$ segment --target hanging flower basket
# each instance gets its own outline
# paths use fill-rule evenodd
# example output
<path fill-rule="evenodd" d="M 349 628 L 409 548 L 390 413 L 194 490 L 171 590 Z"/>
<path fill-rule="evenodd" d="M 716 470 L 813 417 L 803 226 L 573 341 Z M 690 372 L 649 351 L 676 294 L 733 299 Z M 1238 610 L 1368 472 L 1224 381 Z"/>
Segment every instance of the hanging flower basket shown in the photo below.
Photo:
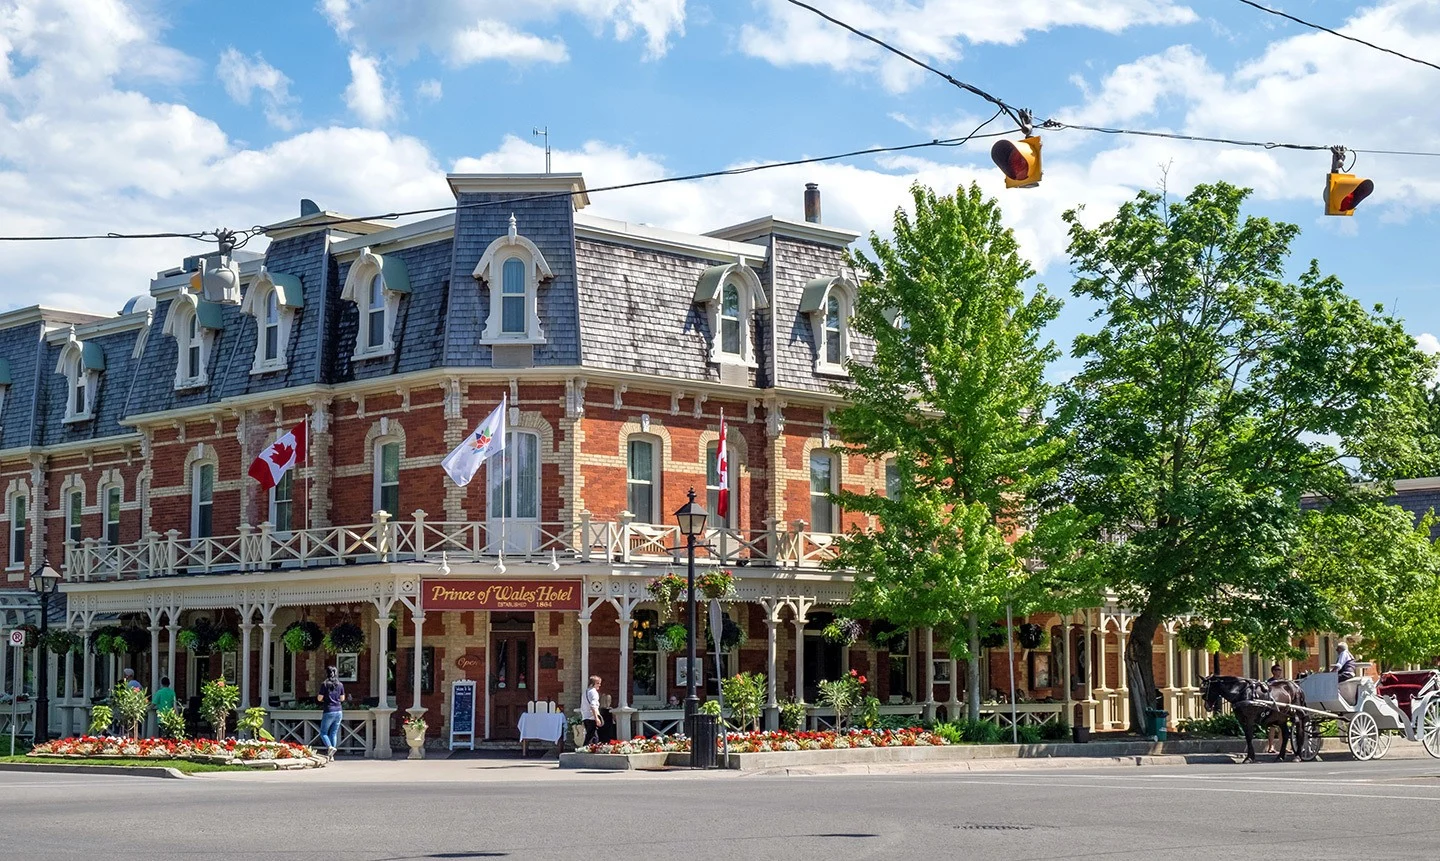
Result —
<path fill-rule="evenodd" d="M 125 640 L 120 628 L 113 626 L 106 626 L 101 628 L 92 636 L 91 641 L 92 650 L 99 655 L 111 655 L 124 653 L 126 646 Z"/>
<path fill-rule="evenodd" d="M 63 629 L 49 630 L 44 637 L 44 643 L 46 650 L 50 653 L 60 655 L 72 652 L 79 652 L 83 644 L 83 639 L 74 633 Z"/>
<path fill-rule="evenodd" d="M 686 580 L 673 572 L 669 572 L 653 579 L 647 584 L 647 590 L 653 599 L 667 608 L 676 603 L 686 587 Z"/>
<path fill-rule="evenodd" d="M 233 635 L 237 634 L 234 630 L 221 628 L 205 618 L 200 618 L 181 630 L 177 636 L 177 642 L 185 648 L 189 653 L 199 656 L 205 656 L 217 651 L 216 647 L 219 640 L 227 633 Z"/>
<path fill-rule="evenodd" d="M 365 638 L 363 630 L 353 622 L 344 622 L 335 626 L 324 638 L 323 645 L 326 651 L 332 654 L 341 653 L 354 653 L 362 651 L 365 646 Z"/>
<path fill-rule="evenodd" d="M 1184 648 L 1201 650 L 1207 649 L 1211 638 L 1210 630 L 1206 625 L 1196 622 L 1192 622 L 1180 626 L 1177 631 L 1177 639 Z"/>
<path fill-rule="evenodd" d="M 151 637 L 148 631 L 135 626 L 129 626 L 121 629 L 118 636 L 123 642 L 123 653 L 136 654 L 149 651 L 151 644 Z"/>
<path fill-rule="evenodd" d="M 324 634 L 315 622 L 308 620 L 301 620 L 292 623 L 285 629 L 281 636 L 287 652 L 292 653 L 310 652 L 320 648 L 324 640 Z"/>
<path fill-rule="evenodd" d="M 240 638 L 233 632 L 226 631 L 218 635 L 213 644 L 213 651 L 220 653 L 238 652 L 240 645 Z"/>
<path fill-rule="evenodd" d="M 23 624 L 18 627 L 18 630 L 23 630 L 26 635 L 24 648 L 29 649 L 35 648 L 39 642 L 39 630 L 38 626 L 31 624 Z M 0 643 L 0 647 L 9 647 Z"/>
<path fill-rule="evenodd" d="M 745 642 L 748 638 L 743 628 L 728 616 L 723 616 L 720 651 L 729 651 L 737 648 Z M 706 642 L 714 646 L 714 635 L 707 625 L 706 636 Z"/>
<path fill-rule="evenodd" d="M 1040 645 L 1045 631 L 1040 625 L 1031 623 L 1021 623 L 1017 628 L 1016 642 L 1024 649 L 1037 649 Z"/>
<path fill-rule="evenodd" d="M 982 648 L 998 648 L 1005 645 L 1006 639 L 1006 632 L 1004 628 L 998 626 L 981 633 L 979 639 L 979 643 Z"/>
<path fill-rule="evenodd" d="M 844 647 L 850 646 L 858 641 L 863 631 L 863 626 L 858 620 L 842 617 L 837 617 L 824 627 L 821 633 L 822 637 L 826 642 Z"/>
<path fill-rule="evenodd" d="M 882 650 L 889 648 L 893 641 L 904 636 L 906 632 L 892 623 L 885 620 L 873 620 L 870 624 L 866 639 L 872 647 Z"/>
<path fill-rule="evenodd" d="M 734 590 L 734 576 L 729 570 L 707 571 L 696 578 L 697 588 L 704 594 L 707 599 L 722 599 L 732 594 Z"/>
<path fill-rule="evenodd" d="M 660 632 L 658 642 L 666 652 L 677 653 L 684 651 L 688 643 L 688 628 L 683 624 L 677 622 L 669 625 Z"/>

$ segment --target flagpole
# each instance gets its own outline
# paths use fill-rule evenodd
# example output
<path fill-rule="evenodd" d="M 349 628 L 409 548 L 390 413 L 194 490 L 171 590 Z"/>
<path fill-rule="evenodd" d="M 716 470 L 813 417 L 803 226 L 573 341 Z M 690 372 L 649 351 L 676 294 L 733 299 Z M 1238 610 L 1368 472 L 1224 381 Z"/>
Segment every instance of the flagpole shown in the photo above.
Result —
<path fill-rule="evenodd" d="M 511 478 L 508 473 L 505 452 L 507 447 L 509 430 L 508 407 L 508 393 L 502 396 L 501 417 L 503 430 L 500 449 L 502 498 L 501 499 L 501 535 L 499 553 L 500 564 L 503 568 L 503 562 L 507 539 L 507 517 L 512 493 Z"/>
<path fill-rule="evenodd" d="M 306 414 L 303 424 L 304 428 L 304 441 L 305 459 L 303 476 L 305 493 L 304 520 L 304 531 L 308 532 L 311 521 L 310 517 L 311 499 L 308 492 L 311 488 L 312 480 L 310 473 L 309 454 L 311 442 L 310 414 Z"/>

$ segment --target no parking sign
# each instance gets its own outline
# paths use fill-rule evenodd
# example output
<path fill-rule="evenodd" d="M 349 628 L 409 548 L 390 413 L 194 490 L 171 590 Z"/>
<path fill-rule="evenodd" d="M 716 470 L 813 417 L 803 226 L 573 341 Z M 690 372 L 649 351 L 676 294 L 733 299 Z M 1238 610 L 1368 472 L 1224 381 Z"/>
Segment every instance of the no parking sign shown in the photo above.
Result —
<path fill-rule="evenodd" d="M 20 647 L 24 646 L 26 638 L 26 632 L 23 630 L 12 630 L 9 634 L 9 642 L 11 646 Z"/>

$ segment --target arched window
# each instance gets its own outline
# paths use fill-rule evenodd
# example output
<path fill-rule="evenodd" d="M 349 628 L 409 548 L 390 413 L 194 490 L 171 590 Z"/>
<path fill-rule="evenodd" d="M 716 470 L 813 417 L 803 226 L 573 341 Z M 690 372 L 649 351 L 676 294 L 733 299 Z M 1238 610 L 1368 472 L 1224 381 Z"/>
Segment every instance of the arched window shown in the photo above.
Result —
<path fill-rule="evenodd" d="M 190 379 L 198 377 L 201 372 L 201 341 L 198 316 L 193 314 L 189 316 L 186 350 L 186 357 L 185 376 Z"/>
<path fill-rule="evenodd" d="M 83 506 L 84 492 L 82 488 L 73 488 L 67 494 L 66 517 L 66 534 L 67 540 L 78 545 L 83 541 Z"/>
<path fill-rule="evenodd" d="M 810 531 L 817 533 L 834 533 L 837 519 L 836 508 L 828 495 L 836 491 L 837 472 L 835 455 L 828 451 L 818 450 L 811 453 L 809 469 L 810 477 Z"/>
<path fill-rule="evenodd" d="M 208 538 L 213 535 L 213 499 L 216 467 L 213 463 L 199 462 L 192 465 L 191 487 L 192 499 L 192 512 L 191 537 L 195 539 Z"/>
<path fill-rule="evenodd" d="M 66 387 L 63 401 L 66 410 L 64 421 L 68 423 L 92 419 L 100 374 L 105 370 L 105 359 L 103 350 L 96 342 L 81 342 L 72 332 L 60 351 L 55 373 L 66 377 Z"/>
<path fill-rule="evenodd" d="M 121 505 L 123 497 L 122 488 L 114 485 L 106 487 L 103 500 L 104 538 L 111 546 L 120 544 Z"/>
<path fill-rule="evenodd" d="M 377 272 L 370 280 L 366 313 L 366 349 L 375 349 L 383 346 L 386 339 L 386 311 L 383 291 L 384 283 L 382 275 Z"/>
<path fill-rule="evenodd" d="M 510 257 L 505 261 L 502 271 L 502 318 L 501 333 L 505 335 L 521 335 L 525 333 L 526 308 L 527 302 L 524 265 L 517 257 Z"/>
<path fill-rule="evenodd" d="M 854 284 L 842 277 L 823 277 L 810 280 L 805 287 L 801 301 L 801 312 L 809 316 L 815 341 L 815 373 L 831 375 L 846 375 L 844 365 L 851 353 L 849 322 L 855 306 L 857 293 Z"/>
<path fill-rule="evenodd" d="M 525 520 L 539 520 L 540 479 L 539 456 L 539 435 L 531 431 L 508 431 L 506 445 L 501 456 L 495 456 L 485 466 L 490 471 L 489 488 L 489 513 L 491 521 L 509 518 Z"/>
<path fill-rule="evenodd" d="M 401 297 L 411 292 L 407 268 L 403 259 L 396 254 L 378 255 L 368 247 L 363 249 L 351 265 L 341 292 L 341 299 L 355 304 L 358 316 L 353 359 L 360 361 L 392 354 L 395 340 L 394 332 Z M 292 279 L 294 290 L 287 288 L 283 299 L 288 301 L 291 291 L 295 294 L 293 307 L 298 308 L 301 298 L 298 279 Z M 282 318 L 282 344 L 285 331 Z"/>
<path fill-rule="evenodd" d="M 519 234 L 517 222 L 512 214 L 507 233 L 489 244 L 473 271 L 473 277 L 484 282 L 488 297 L 488 310 L 481 342 L 495 344 L 545 344 L 545 335 L 539 315 L 539 294 L 540 284 L 553 278 L 553 273 L 540 250 L 531 240 Z"/>
<path fill-rule="evenodd" d="M 388 512 L 392 518 L 398 517 L 400 505 L 400 473 L 401 447 L 398 440 L 382 439 L 376 441 L 374 453 L 375 477 L 374 510 Z"/>
<path fill-rule="evenodd" d="M 279 299 L 276 291 L 272 290 L 267 293 L 265 305 L 265 314 L 263 324 L 262 346 L 263 362 L 274 362 L 278 359 L 280 335 L 280 310 Z"/>
<path fill-rule="evenodd" d="M 741 358 L 741 345 L 742 323 L 739 290 L 734 284 L 727 283 L 723 289 L 720 316 L 721 338 L 721 353 L 737 358 Z"/>
<path fill-rule="evenodd" d="M 753 328 L 756 310 L 768 307 L 768 300 L 758 277 L 752 269 L 742 262 L 709 267 L 701 275 L 695 289 L 694 302 L 704 305 L 709 333 L 709 361 L 717 364 L 756 367 Z"/>
<path fill-rule="evenodd" d="M 842 344 L 842 323 L 840 301 L 836 296 L 832 295 L 827 299 L 824 330 L 825 338 L 826 361 L 831 364 L 838 365 L 843 363 Z"/>
<path fill-rule="evenodd" d="M 164 332 L 176 340 L 177 354 L 174 388 L 180 390 L 204 387 L 208 381 L 208 367 L 215 331 L 221 327 L 221 311 L 219 306 L 199 300 L 194 293 L 183 291 L 170 303 L 164 324 Z"/>
<path fill-rule="evenodd" d="M 23 492 L 16 492 L 10 499 L 10 566 L 15 567 L 23 566 L 25 562 L 28 510 L 28 496 Z"/>
<path fill-rule="evenodd" d="M 287 365 L 286 351 L 292 325 L 303 305 L 303 291 L 300 277 L 284 273 L 272 272 L 263 267 L 255 281 L 244 294 L 241 305 L 241 312 L 255 318 L 257 333 L 254 358 L 251 374 L 267 373 L 285 369 Z"/>
<path fill-rule="evenodd" d="M 740 506 L 739 481 L 740 468 L 736 458 L 734 446 L 727 445 L 729 476 L 728 510 L 726 516 L 722 518 L 718 512 L 719 492 L 720 488 L 718 465 L 718 441 L 708 444 L 706 455 L 706 503 L 708 514 L 708 525 L 714 528 L 735 527 L 738 523 L 738 513 Z"/>
<path fill-rule="evenodd" d="M 627 442 L 627 508 L 634 516 L 637 523 L 660 523 L 663 515 L 660 511 L 660 444 L 658 439 L 647 435 L 631 435 Z"/>

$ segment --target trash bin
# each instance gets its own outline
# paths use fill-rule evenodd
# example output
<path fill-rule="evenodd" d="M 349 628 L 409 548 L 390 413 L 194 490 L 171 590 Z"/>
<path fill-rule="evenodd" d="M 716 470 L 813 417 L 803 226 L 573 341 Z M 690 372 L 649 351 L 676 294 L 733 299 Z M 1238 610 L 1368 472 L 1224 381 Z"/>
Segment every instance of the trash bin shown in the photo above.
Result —
<path fill-rule="evenodd" d="M 686 718 L 686 733 L 691 741 L 691 768 L 713 768 L 717 767 L 718 716 L 698 713 Z"/>
<path fill-rule="evenodd" d="M 1078 744 L 1090 742 L 1091 730 L 1087 727 L 1077 724 L 1072 729 L 1072 736 L 1073 742 Z"/>
<path fill-rule="evenodd" d="M 1147 734 L 1158 742 L 1167 740 L 1168 736 L 1167 730 L 1168 712 L 1161 709 L 1145 709 Z"/>

